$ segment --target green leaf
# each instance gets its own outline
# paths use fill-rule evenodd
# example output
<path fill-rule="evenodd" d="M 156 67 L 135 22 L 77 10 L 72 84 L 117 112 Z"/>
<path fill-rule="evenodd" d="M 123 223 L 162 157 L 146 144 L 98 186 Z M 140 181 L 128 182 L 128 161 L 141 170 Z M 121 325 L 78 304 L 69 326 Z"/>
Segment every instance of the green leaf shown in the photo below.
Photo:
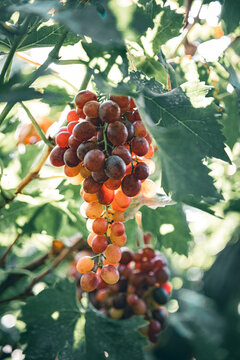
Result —
<path fill-rule="evenodd" d="M 45 144 L 41 144 L 37 143 L 37 144 L 25 146 L 25 152 L 19 154 L 18 158 L 20 162 L 21 168 L 20 168 L 18 173 L 20 177 L 20 178 L 24 178 L 29 172 L 33 165 L 33 162 L 42 151 L 43 149 L 43 145 Z"/>
<path fill-rule="evenodd" d="M 138 250 L 139 246 L 142 242 L 142 234 L 139 228 L 135 218 L 129 220 L 124 223 L 125 227 L 125 231 L 127 236 L 127 246 L 134 251 Z"/>
<path fill-rule="evenodd" d="M 166 89 L 167 85 L 167 72 L 161 63 L 153 58 L 148 56 L 146 56 L 146 57 L 142 62 L 138 63 L 136 63 L 137 68 L 145 73 L 147 76 L 152 77 L 153 77 L 162 84 Z"/>
<path fill-rule="evenodd" d="M 71 102 L 73 97 L 70 95 L 68 93 L 65 88 L 57 86 L 58 85 L 49 85 L 44 88 L 44 97 L 41 101 L 49 105 L 50 106 L 59 106 L 66 103 Z"/>
<path fill-rule="evenodd" d="M 161 9 L 161 6 L 156 4 L 156 0 L 142 0 L 137 3 L 141 6 L 136 6 L 135 12 L 133 14 L 132 23 L 131 21 L 130 27 L 134 29 L 137 33 L 139 36 L 144 35 L 148 28 L 153 28 L 154 26 L 154 19 Z"/>
<path fill-rule="evenodd" d="M 187 223 L 185 214 L 183 211 L 181 204 L 173 205 L 155 209 L 155 210 L 149 208 L 145 206 L 141 209 L 142 215 L 142 224 L 144 232 L 150 232 L 157 238 L 158 242 L 156 246 L 157 248 L 161 249 L 162 246 L 166 248 L 171 248 L 173 252 L 186 255 L 188 254 L 189 246 L 190 242 L 192 239 L 189 228 Z M 173 226 L 172 230 L 169 226 L 170 232 L 165 234 L 160 234 L 160 227 L 165 224 Z"/>
<path fill-rule="evenodd" d="M 77 7 L 74 2 L 66 5 L 68 6 L 63 6 L 57 1 L 43 1 L 37 0 L 32 4 L 26 4 L 18 7 L 16 10 L 29 14 L 35 14 L 47 19 L 51 18 L 49 11 L 54 8 L 55 9 L 54 18 L 55 21 L 65 25 L 67 29 L 78 35 L 91 37 L 95 41 L 100 44 L 110 48 L 116 46 L 122 48 L 125 46 L 120 33 L 116 27 L 116 20 L 110 9 L 109 9 L 107 0 L 101 1 L 101 13 L 98 2 L 95 4 L 89 4 L 85 6 Z"/>
<path fill-rule="evenodd" d="M 234 145 L 238 140 L 240 136 L 239 110 L 237 94 L 234 91 L 234 93 L 223 98 L 222 100 L 224 104 L 224 108 L 225 112 L 222 117 L 221 122 L 223 126 L 223 133 L 226 139 L 226 142 L 228 146 L 232 149 Z"/>
<path fill-rule="evenodd" d="M 57 356 L 59 360 L 67 359 L 70 360 L 77 359 L 74 348 L 75 336 L 74 331 L 81 316 L 79 309 L 76 303 L 76 291 L 75 284 L 66 279 L 58 282 L 55 287 L 44 290 L 36 296 L 30 297 L 22 308 L 21 320 L 26 324 L 26 331 L 22 338 L 22 342 L 27 344 L 24 353 L 27 359 L 32 360 L 55 360 Z M 78 337 L 82 335 L 77 334 Z"/>
<path fill-rule="evenodd" d="M 153 49 L 155 54 L 159 53 L 160 47 L 160 46 L 164 44 L 170 39 L 179 35 L 180 35 L 180 30 L 183 25 L 183 22 L 184 16 L 181 14 L 176 13 L 176 11 L 171 10 L 169 6 L 165 7 L 163 7 L 160 16 L 160 21 L 158 22 L 159 26 L 158 27 L 157 32 L 153 40 Z"/>
<path fill-rule="evenodd" d="M 234 31 L 239 24 L 240 22 L 240 3 L 239 1 L 231 0 L 221 0 L 222 4 L 223 2 L 222 8 L 221 17 L 224 21 L 227 33 L 230 33 Z"/>
<path fill-rule="evenodd" d="M 146 323 L 142 316 L 135 316 L 126 320 L 114 320 L 110 319 L 100 312 L 94 309 L 90 306 L 86 312 L 86 323 L 85 327 L 86 345 L 86 349 L 87 355 L 86 359 L 91 360 L 105 360 L 106 358 L 105 354 L 108 353 L 109 359 L 120 360 L 125 359 L 138 360 L 144 360 L 143 346 L 147 345 L 147 340 L 140 333 L 138 329 L 146 325 Z"/>

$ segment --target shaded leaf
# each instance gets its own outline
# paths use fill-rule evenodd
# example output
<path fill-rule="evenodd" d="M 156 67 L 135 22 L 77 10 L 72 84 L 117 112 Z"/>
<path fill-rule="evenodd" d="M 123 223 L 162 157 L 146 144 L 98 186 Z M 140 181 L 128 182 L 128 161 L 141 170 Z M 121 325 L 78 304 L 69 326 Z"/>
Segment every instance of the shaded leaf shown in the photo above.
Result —
<path fill-rule="evenodd" d="M 147 345 L 147 340 L 140 333 L 138 329 L 145 326 L 146 322 L 142 316 L 135 316 L 126 320 L 114 320 L 110 319 L 100 312 L 94 309 L 90 306 L 86 312 L 86 323 L 85 327 L 86 345 L 87 360 L 105 360 L 106 358 L 105 354 L 108 353 L 109 359 L 120 360 L 124 358 L 134 360 L 144 360 L 143 346 Z"/>
<path fill-rule="evenodd" d="M 142 215 L 142 224 L 144 232 L 151 232 L 155 237 L 158 241 L 157 248 L 161 249 L 162 246 L 166 248 L 171 248 L 175 252 L 186 255 L 188 254 L 189 246 L 191 240 L 192 240 L 190 232 L 183 209 L 181 204 L 174 205 L 168 206 L 162 208 L 158 208 L 154 210 L 149 208 L 145 206 L 141 209 Z M 169 233 L 164 234 L 160 234 L 160 226 L 165 224 L 174 226 Z"/>

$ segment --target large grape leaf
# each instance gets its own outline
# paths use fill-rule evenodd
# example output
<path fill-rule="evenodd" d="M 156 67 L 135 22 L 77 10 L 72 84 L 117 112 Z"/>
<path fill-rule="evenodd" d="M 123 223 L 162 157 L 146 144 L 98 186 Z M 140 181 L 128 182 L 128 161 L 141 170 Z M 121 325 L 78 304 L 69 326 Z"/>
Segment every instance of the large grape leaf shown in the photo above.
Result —
<path fill-rule="evenodd" d="M 154 26 L 154 21 L 153 21 L 156 16 L 161 10 L 161 6 L 156 3 L 156 0 L 141 0 L 137 2 L 139 3 L 137 4 L 141 6 L 136 6 L 135 10 L 133 14 L 132 21 L 130 25 L 131 28 L 135 30 L 138 35 L 140 36 L 144 34 L 148 28 L 153 28 Z"/>
<path fill-rule="evenodd" d="M 80 310 L 76 303 L 76 289 L 74 283 L 70 283 L 69 279 L 58 281 L 54 287 L 44 290 L 36 296 L 29 298 L 26 303 L 22 308 L 21 315 L 21 319 L 26 325 L 26 330 L 22 337 L 22 342 L 27 344 L 24 352 L 26 359 L 33 360 L 54 360 L 57 358 L 60 360 L 71 360 L 80 359 L 81 350 L 74 350 L 75 336 L 81 338 L 83 333 L 74 334 L 74 331 L 81 316 Z"/>
<path fill-rule="evenodd" d="M 17 9 L 13 7 L 13 9 L 20 11 L 27 14 L 32 14 L 40 16 L 46 19 L 52 18 L 52 9 L 54 9 L 54 14 L 53 18 L 55 21 L 65 25 L 67 29 L 68 29 L 74 33 L 83 36 L 88 36 L 98 43 L 107 47 L 118 47 L 123 48 L 124 44 L 120 33 L 116 27 L 116 20 L 108 5 L 108 0 L 102 0 L 100 5 L 98 2 L 84 6 L 82 5 L 77 7 L 75 3 L 68 2 L 65 7 L 57 1 L 53 0 L 45 1 L 37 0 L 33 3 L 29 3 L 18 7 Z"/>
<path fill-rule="evenodd" d="M 240 23 L 240 2 L 235 0 L 221 0 L 222 5 L 223 4 L 222 8 L 221 17 L 224 21 L 227 33 L 229 33 L 233 32 Z"/>
<path fill-rule="evenodd" d="M 147 345 L 147 340 L 140 333 L 138 329 L 146 325 L 146 323 L 142 316 L 135 316 L 126 320 L 113 320 L 108 318 L 103 314 L 91 307 L 90 306 L 86 312 L 85 337 L 86 335 L 86 359 L 91 360 L 104 360 L 107 358 L 114 360 L 130 359 L 133 360 L 144 360 L 143 346 Z"/>
<path fill-rule="evenodd" d="M 188 254 L 189 246 L 190 242 L 192 238 L 190 232 L 186 219 L 185 213 L 183 211 L 181 204 L 173 205 L 155 209 L 155 210 L 149 208 L 145 206 L 141 209 L 142 215 L 142 224 L 144 232 L 151 232 L 158 241 L 156 245 L 157 248 L 161 249 L 161 247 L 170 248 L 175 252 L 186 255 Z M 173 230 L 168 233 L 164 234 L 160 234 L 160 226 L 166 224 L 170 224 L 173 226 Z"/>
<path fill-rule="evenodd" d="M 165 7 L 163 7 L 160 15 L 160 19 L 158 23 L 159 25 L 155 36 L 153 40 L 153 47 L 154 53 L 158 53 L 160 49 L 160 46 L 164 44 L 170 39 L 179 35 L 180 34 L 180 30 L 183 25 L 183 21 L 184 17 L 183 14 L 176 13 L 176 11 L 171 10 L 169 6 Z"/>
<path fill-rule="evenodd" d="M 222 100 L 224 104 L 225 112 L 221 121 L 223 126 L 223 133 L 226 138 L 226 142 L 231 149 L 239 138 L 240 136 L 240 114 L 238 104 L 238 99 L 236 94 L 234 91 L 234 93 L 227 96 Z"/>

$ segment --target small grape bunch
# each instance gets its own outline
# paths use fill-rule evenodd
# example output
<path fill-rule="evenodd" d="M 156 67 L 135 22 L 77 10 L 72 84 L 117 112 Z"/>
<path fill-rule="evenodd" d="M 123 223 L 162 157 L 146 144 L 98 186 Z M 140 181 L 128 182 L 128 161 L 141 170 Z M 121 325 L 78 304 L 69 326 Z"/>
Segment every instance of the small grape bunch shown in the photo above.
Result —
<path fill-rule="evenodd" d="M 111 95 L 109 99 L 102 102 L 98 101 L 97 95 L 90 91 L 84 90 L 78 93 L 75 98 L 76 110 L 71 110 L 67 116 L 68 125 L 61 128 L 56 136 L 56 146 L 50 154 L 50 162 L 57 167 L 64 166 L 64 173 L 70 180 L 72 184 L 82 184 L 81 195 L 84 201 L 81 206 L 80 212 L 84 217 L 88 218 L 87 227 L 90 232 L 88 239 L 88 244 L 96 255 L 92 257 L 84 257 L 77 265 L 78 271 L 83 274 L 81 281 L 82 290 L 89 292 L 95 290 L 99 284 L 98 274 L 108 284 L 114 284 L 119 280 L 119 273 L 115 266 L 121 259 L 121 246 L 125 245 L 127 239 L 124 224 L 124 213 L 131 203 L 132 197 L 143 196 L 150 198 L 156 194 L 156 185 L 147 177 L 155 171 L 155 166 L 151 158 L 154 154 L 154 148 L 152 144 L 152 139 L 145 126 L 136 107 L 134 100 L 128 96 Z"/>
<path fill-rule="evenodd" d="M 156 342 L 159 334 L 165 325 L 167 314 L 164 306 L 167 302 L 171 292 L 171 286 L 168 281 L 169 275 L 166 260 L 162 254 L 155 252 L 151 247 L 147 246 L 135 253 L 127 249 L 122 250 L 122 255 L 118 269 L 120 275 L 120 279 L 118 283 L 113 285 L 108 285 L 100 279 L 97 290 L 89 295 L 90 300 L 95 307 L 113 319 L 126 319 L 134 315 L 142 315 L 149 323 L 146 327 L 142 328 L 141 332 L 148 337 L 151 342 Z"/>

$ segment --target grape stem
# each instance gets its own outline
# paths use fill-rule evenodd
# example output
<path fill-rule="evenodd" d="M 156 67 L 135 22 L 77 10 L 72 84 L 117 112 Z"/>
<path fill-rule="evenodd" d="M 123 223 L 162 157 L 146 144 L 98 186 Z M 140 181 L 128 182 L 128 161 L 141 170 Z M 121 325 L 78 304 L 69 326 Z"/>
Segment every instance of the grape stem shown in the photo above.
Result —
<path fill-rule="evenodd" d="M 0 260 L 0 265 L 2 266 L 4 263 L 8 254 L 13 246 L 14 246 L 22 234 L 23 233 L 18 233 L 14 240 L 5 251 L 1 257 Z"/>
<path fill-rule="evenodd" d="M 47 139 L 44 133 L 39 125 L 28 108 L 27 108 L 23 102 L 20 102 L 21 105 L 27 114 L 33 125 L 38 134 L 47 146 L 53 148 L 54 146 L 53 142 L 51 140 Z"/>
<path fill-rule="evenodd" d="M 104 144 L 104 150 L 107 156 L 109 156 L 108 149 L 107 150 L 108 146 L 108 143 L 106 134 L 107 124 L 108 123 L 105 123 L 103 129 L 103 136 L 104 140 L 103 138 Z"/>

